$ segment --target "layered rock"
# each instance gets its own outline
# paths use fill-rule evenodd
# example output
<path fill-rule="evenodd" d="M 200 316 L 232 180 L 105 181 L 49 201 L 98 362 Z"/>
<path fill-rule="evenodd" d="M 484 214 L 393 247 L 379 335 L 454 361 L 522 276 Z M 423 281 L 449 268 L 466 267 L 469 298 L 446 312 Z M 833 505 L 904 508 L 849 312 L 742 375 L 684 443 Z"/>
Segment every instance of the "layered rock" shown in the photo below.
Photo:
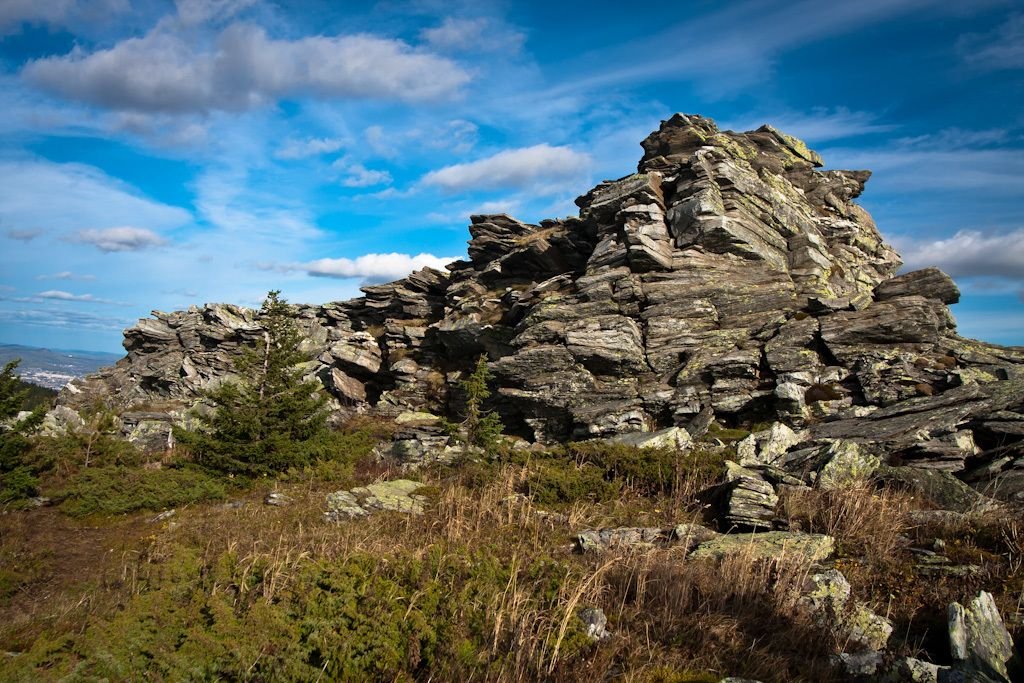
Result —
<path fill-rule="evenodd" d="M 896 276 L 900 261 L 856 200 L 870 175 L 867 171 L 820 170 L 823 161 L 799 141 L 769 126 L 745 133 L 721 131 L 707 118 L 676 114 L 642 142 L 644 153 L 635 174 L 599 185 L 578 199 L 579 217 L 525 224 L 505 215 L 471 217 L 468 259 L 450 265 L 447 274 L 427 268 L 394 283 L 364 287 L 365 296 L 351 301 L 293 308 L 312 358 L 307 370 L 333 394 L 339 415 L 370 410 L 393 416 L 413 409 L 448 414 L 461 402 L 454 387 L 479 354 L 487 353 L 496 381 L 496 404 L 508 431 L 538 442 L 612 436 L 706 425 L 710 414 L 726 425 L 778 420 L 801 432 L 800 441 L 753 449 L 760 466 L 797 461 L 786 452 L 813 449 L 840 439 L 866 448 L 868 456 L 958 473 L 973 484 L 1009 498 L 1023 488 L 1024 352 L 960 338 L 947 306 L 960 296 L 954 282 L 934 267 Z M 175 313 L 157 313 L 125 332 L 126 357 L 115 366 L 67 388 L 61 404 L 82 409 L 100 400 L 119 410 L 181 418 L 200 390 L 232 377 L 232 363 L 240 348 L 262 334 L 256 313 L 233 306 L 211 305 Z M 736 485 L 737 490 L 756 486 L 757 474 Z"/>

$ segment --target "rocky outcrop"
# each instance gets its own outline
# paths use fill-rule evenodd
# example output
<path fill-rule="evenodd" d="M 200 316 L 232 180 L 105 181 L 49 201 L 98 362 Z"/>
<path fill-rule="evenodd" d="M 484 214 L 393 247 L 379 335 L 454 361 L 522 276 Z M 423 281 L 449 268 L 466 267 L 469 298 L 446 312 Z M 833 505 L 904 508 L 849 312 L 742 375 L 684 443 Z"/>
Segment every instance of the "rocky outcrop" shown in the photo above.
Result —
<path fill-rule="evenodd" d="M 769 126 L 745 133 L 722 131 L 708 118 L 674 115 L 641 143 L 644 153 L 635 174 L 602 183 L 578 199 L 579 216 L 529 225 L 506 215 L 472 216 L 467 260 L 451 264 L 446 273 L 426 268 L 394 283 L 364 287 L 364 296 L 351 301 L 293 308 L 311 358 L 306 373 L 325 384 L 338 415 L 372 411 L 391 417 L 410 410 L 452 415 L 459 404 L 458 382 L 479 354 L 487 354 L 495 380 L 495 405 L 510 433 L 538 442 L 613 437 L 641 443 L 651 431 L 685 449 L 685 433 L 706 428 L 711 416 L 725 426 L 777 421 L 776 433 L 747 444 L 738 460 L 743 467 L 799 469 L 822 447 L 839 440 L 857 445 L 861 464 L 878 462 L 946 470 L 988 493 L 1008 499 L 1024 496 L 1024 351 L 960 338 L 947 306 L 960 296 L 951 279 L 933 267 L 896 276 L 900 261 L 856 200 L 870 175 L 867 171 L 820 170 L 823 160 L 799 141 Z M 145 419 L 125 422 L 157 448 L 171 421 L 183 419 L 201 391 L 231 378 L 238 350 L 263 334 L 259 317 L 252 311 L 229 305 L 209 305 L 147 318 L 125 332 L 125 360 L 64 390 L 60 405 L 83 410 L 99 402 Z M 758 471 L 735 480 L 737 502 L 748 492 L 771 498 Z M 759 526 L 767 514 L 738 505 L 737 521 Z"/>

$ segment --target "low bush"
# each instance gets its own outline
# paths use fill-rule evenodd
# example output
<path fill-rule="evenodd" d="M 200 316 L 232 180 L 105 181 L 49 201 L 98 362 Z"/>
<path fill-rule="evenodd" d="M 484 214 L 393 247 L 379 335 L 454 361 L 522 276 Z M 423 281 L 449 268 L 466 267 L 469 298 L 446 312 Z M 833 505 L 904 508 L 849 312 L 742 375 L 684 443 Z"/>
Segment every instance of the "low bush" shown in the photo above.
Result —
<path fill-rule="evenodd" d="M 144 469 L 114 466 L 85 468 L 75 476 L 55 496 L 61 500 L 60 509 L 67 514 L 78 517 L 96 514 L 116 515 L 141 510 L 156 511 L 201 501 L 220 500 L 226 496 L 227 488 L 224 481 L 195 468 Z"/>

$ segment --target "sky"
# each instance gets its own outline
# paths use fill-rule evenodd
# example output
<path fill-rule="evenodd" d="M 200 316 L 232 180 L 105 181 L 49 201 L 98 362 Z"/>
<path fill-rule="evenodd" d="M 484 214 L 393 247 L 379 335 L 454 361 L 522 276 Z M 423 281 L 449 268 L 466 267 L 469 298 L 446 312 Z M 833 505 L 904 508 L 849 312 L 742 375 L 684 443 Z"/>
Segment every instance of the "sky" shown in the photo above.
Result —
<path fill-rule="evenodd" d="M 635 172 L 642 139 L 676 111 L 711 116 L 723 129 L 750 130 L 766 123 L 806 140 L 831 167 L 874 171 L 861 200 L 910 269 L 936 265 L 953 275 L 964 295 L 953 309 L 961 334 L 1003 344 L 1024 345 L 1024 0 L 860 0 L 856 2 L 692 0 L 674 3 L 312 0 L 0 0 L 0 343 L 119 352 L 123 329 L 151 313 L 218 301 L 256 307 L 271 288 L 293 302 L 320 303 L 358 297 L 360 285 L 394 279 L 424 265 L 439 267 L 465 255 L 470 214 L 506 212 L 528 222 L 577 214 L 572 200 L 598 182 Z"/>

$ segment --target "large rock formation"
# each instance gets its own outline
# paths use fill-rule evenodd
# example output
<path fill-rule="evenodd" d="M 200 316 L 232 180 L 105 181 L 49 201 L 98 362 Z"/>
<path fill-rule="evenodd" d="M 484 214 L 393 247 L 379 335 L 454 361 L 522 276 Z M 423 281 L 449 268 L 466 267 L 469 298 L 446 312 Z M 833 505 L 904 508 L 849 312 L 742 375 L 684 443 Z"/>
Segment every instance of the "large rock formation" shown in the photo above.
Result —
<path fill-rule="evenodd" d="M 398 282 L 364 288 L 365 296 L 351 301 L 294 308 L 314 359 L 308 368 L 336 398 L 338 411 L 449 411 L 457 379 L 485 352 L 497 379 L 496 405 L 509 431 L 539 441 L 604 437 L 687 425 L 710 410 L 726 425 L 777 420 L 809 431 L 810 444 L 845 439 L 879 451 L 883 459 L 958 472 L 979 488 L 998 480 L 1006 497 L 1024 488 L 1024 351 L 960 338 L 947 306 L 960 296 L 951 278 L 933 268 L 895 276 L 900 258 L 883 240 L 869 215 L 853 201 L 863 190 L 869 171 L 821 171 L 822 160 L 801 142 L 768 126 L 746 133 L 721 132 L 709 118 L 676 114 L 641 143 L 645 152 L 634 175 L 601 184 L 577 200 L 579 217 L 525 224 L 505 215 L 473 216 L 467 260 L 450 264 L 448 274 L 425 268 Z M 158 312 L 125 332 L 127 356 L 115 366 L 66 388 L 61 403 L 79 408 L 101 399 L 119 410 L 182 413 L 202 388 L 230 377 L 235 352 L 261 332 L 254 312 L 224 304 L 167 314 Z"/>

